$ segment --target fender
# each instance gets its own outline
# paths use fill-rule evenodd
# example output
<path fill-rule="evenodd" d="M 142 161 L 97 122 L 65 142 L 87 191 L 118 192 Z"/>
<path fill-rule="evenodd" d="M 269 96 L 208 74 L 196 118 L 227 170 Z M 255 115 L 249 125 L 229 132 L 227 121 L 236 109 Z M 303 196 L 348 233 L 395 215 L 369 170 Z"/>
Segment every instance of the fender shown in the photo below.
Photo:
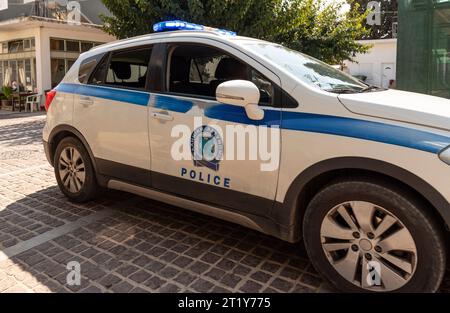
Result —
<path fill-rule="evenodd" d="M 82 142 L 88 153 L 94 168 L 94 169 L 97 174 L 97 165 L 95 159 L 95 158 L 90 147 L 84 136 L 81 134 L 82 133 L 72 126 L 66 124 L 62 124 L 57 126 L 50 132 L 49 139 L 50 151 L 49 149 L 50 156 L 50 160 L 53 160 L 54 157 L 53 152 L 54 151 L 56 147 L 53 147 L 54 141 L 58 134 L 62 132 L 69 132 Z"/>
<path fill-rule="evenodd" d="M 340 157 L 326 160 L 316 163 L 305 170 L 296 177 L 290 186 L 287 192 L 283 203 L 276 203 L 270 215 L 272 219 L 281 225 L 290 228 L 290 240 L 296 241 L 300 237 L 301 226 L 297 227 L 301 219 L 299 210 L 299 206 L 302 200 L 299 198 L 302 192 L 311 181 L 323 174 L 330 173 L 337 170 L 361 170 L 373 172 L 389 177 L 402 182 L 407 185 L 421 195 L 434 206 L 439 214 L 448 226 L 450 223 L 450 204 L 437 190 L 424 180 L 412 173 L 398 166 L 382 161 L 368 158 L 352 157 Z"/>

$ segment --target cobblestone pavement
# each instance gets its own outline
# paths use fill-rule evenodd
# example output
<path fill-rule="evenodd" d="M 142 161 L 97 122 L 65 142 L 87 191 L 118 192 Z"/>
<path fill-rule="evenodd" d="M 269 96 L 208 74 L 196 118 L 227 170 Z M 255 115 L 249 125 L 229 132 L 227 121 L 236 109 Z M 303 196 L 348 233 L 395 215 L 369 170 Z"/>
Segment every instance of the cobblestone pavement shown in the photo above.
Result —
<path fill-rule="evenodd" d="M 302 246 L 285 243 L 279 240 L 236 225 L 125 193 L 106 191 L 95 201 L 82 205 L 76 205 L 67 201 L 57 188 L 52 169 L 45 159 L 41 142 L 41 132 L 44 122 L 43 116 L 0 119 L 0 292 L 323 292 L 332 291 L 313 269 Z M 81 286 L 67 286 L 68 264 L 71 260 L 81 264 Z M 450 279 L 448 274 L 442 286 L 442 291 L 450 291 Z"/>

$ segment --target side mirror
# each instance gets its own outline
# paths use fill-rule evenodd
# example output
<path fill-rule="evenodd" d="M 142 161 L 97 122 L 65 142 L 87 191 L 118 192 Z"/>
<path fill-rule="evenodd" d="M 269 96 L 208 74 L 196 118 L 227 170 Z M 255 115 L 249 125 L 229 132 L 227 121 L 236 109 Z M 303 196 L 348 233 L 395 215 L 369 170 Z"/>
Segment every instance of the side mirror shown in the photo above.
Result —
<path fill-rule="evenodd" d="M 217 101 L 226 104 L 237 106 L 244 107 L 247 115 L 250 119 L 255 120 L 262 120 L 264 117 L 264 111 L 258 105 L 260 98 L 260 92 L 257 86 L 253 83 L 249 81 L 241 80 L 233 80 L 222 83 L 218 86 L 216 92 L 216 97 Z"/>

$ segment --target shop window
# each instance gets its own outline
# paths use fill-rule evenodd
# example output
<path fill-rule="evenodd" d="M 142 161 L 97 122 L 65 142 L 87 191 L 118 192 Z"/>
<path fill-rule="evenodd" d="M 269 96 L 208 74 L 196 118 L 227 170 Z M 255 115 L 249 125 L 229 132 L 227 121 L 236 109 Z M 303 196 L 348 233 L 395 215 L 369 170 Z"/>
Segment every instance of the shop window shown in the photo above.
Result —
<path fill-rule="evenodd" d="M 69 52 L 80 52 L 80 42 L 78 41 L 66 41 L 66 51 Z"/>
<path fill-rule="evenodd" d="M 29 51 L 31 48 L 31 41 L 28 39 L 27 39 L 23 41 L 23 46 L 25 51 Z"/>
<path fill-rule="evenodd" d="M 54 51 L 63 51 L 65 50 L 64 45 L 64 40 L 56 39 L 50 39 L 50 49 Z"/>
<path fill-rule="evenodd" d="M 14 82 L 18 83 L 17 82 L 17 61 L 10 61 L 10 79 L 11 83 Z"/>
<path fill-rule="evenodd" d="M 65 60 L 63 59 L 51 59 L 51 74 L 52 88 L 56 87 L 59 83 L 64 77 L 66 72 L 65 69 Z"/>
<path fill-rule="evenodd" d="M 24 51 L 24 44 L 23 40 L 19 40 L 17 41 L 13 41 L 8 43 L 9 49 L 9 53 L 16 53 Z"/>
<path fill-rule="evenodd" d="M 11 84 L 11 80 L 10 78 L 11 74 L 9 66 L 9 62 L 8 61 L 4 61 L 3 64 L 3 85 L 5 85 L 9 86 Z"/>
<path fill-rule="evenodd" d="M 84 52 L 89 51 L 92 47 L 93 49 L 93 43 L 89 42 L 81 42 L 81 52 Z"/>

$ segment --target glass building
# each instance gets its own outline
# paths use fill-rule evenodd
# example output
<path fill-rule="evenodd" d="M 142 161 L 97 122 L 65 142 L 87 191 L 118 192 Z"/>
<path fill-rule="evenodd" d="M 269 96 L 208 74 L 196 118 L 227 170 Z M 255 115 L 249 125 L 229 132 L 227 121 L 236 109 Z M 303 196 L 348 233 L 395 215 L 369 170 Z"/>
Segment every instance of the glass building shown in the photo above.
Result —
<path fill-rule="evenodd" d="M 397 88 L 399 89 L 424 93 L 447 98 L 450 98 L 450 0 L 403 0 L 398 3 L 398 12 L 399 26 L 398 30 L 397 79 Z"/>

